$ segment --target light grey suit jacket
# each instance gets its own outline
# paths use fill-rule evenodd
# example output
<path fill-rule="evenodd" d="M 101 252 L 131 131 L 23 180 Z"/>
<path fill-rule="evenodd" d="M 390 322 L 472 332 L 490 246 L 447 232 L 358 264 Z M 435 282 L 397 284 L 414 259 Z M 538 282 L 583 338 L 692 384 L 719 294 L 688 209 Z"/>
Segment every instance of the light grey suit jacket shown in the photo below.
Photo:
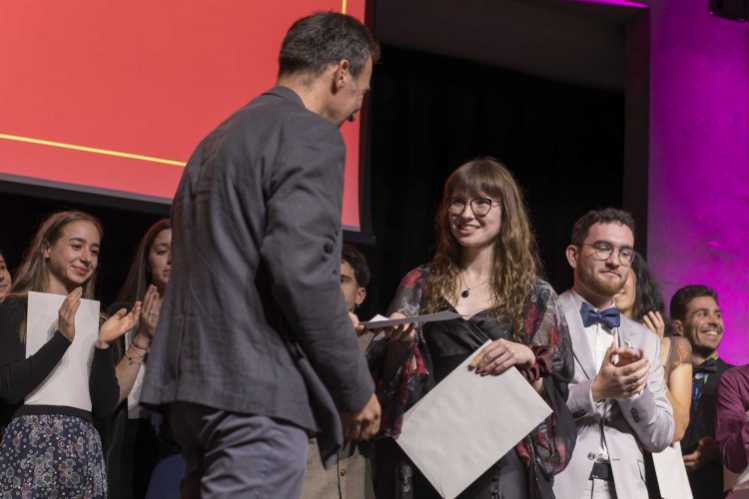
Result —
<path fill-rule="evenodd" d="M 632 400 L 611 400 L 605 404 L 594 404 L 591 393 L 591 384 L 597 372 L 579 311 L 584 300 L 577 294 L 568 290 L 560 296 L 560 303 L 569 327 L 575 361 L 574 379 L 569 386 L 568 406 L 577 424 L 578 438 L 570 462 L 566 469 L 555 477 L 554 490 L 556 497 L 565 499 L 581 497 L 584 487 L 588 486 L 593 463 L 600 450 L 601 438 L 601 420 L 604 418 L 603 435 L 611 464 L 617 496 L 628 499 L 649 499 L 645 482 L 645 471 L 643 451 L 659 452 L 672 443 L 674 424 L 672 408 L 666 397 L 663 366 L 660 361 L 660 342 L 658 337 L 642 325 L 623 316 L 618 331 L 622 344 L 627 343 L 643 351 L 651 366 L 645 390 Z"/>

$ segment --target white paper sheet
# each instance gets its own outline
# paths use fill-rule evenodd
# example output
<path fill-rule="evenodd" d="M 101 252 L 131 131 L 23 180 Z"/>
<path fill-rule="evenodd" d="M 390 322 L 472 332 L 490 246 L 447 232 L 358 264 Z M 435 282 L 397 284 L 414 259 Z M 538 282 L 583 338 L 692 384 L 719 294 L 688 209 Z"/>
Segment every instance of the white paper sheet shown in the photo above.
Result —
<path fill-rule="evenodd" d="M 475 353 L 467 359 L 405 414 L 401 434 L 396 441 L 444 499 L 453 499 L 551 414 L 552 410 L 540 396 L 514 367 L 499 376 L 479 376 L 467 368 Z"/>
<path fill-rule="evenodd" d="M 678 442 L 669 446 L 661 452 L 652 454 L 655 471 L 660 492 L 663 499 L 693 499 L 692 494 L 683 460 L 680 444 Z"/>
<path fill-rule="evenodd" d="M 29 405 L 63 405 L 91 411 L 92 407 L 89 388 L 90 369 L 99 328 L 100 302 L 92 300 L 82 299 L 75 318 L 75 333 L 74 340 L 60 361 L 43 383 L 26 398 L 25 403 Z M 28 297 L 26 344 L 26 359 L 37 352 L 53 335 L 57 329 L 58 311 L 66 296 L 46 293 L 29 292 Z"/>

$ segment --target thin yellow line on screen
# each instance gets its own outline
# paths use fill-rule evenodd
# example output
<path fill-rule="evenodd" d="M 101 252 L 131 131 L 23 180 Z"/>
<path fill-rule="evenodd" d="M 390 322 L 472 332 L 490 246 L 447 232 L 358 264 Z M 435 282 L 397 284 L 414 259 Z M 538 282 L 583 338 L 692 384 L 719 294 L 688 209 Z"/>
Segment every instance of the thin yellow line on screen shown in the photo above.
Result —
<path fill-rule="evenodd" d="M 344 14 L 348 13 L 347 12 L 347 0 L 342 0 L 341 8 L 341 12 Z"/>
<path fill-rule="evenodd" d="M 96 154 L 119 157 L 130 159 L 171 165 L 180 166 L 185 166 L 185 162 L 150 156 L 124 152 L 73 144 L 47 140 L 10 134 L 0 133 L 0 139 L 35 144 Z"/>

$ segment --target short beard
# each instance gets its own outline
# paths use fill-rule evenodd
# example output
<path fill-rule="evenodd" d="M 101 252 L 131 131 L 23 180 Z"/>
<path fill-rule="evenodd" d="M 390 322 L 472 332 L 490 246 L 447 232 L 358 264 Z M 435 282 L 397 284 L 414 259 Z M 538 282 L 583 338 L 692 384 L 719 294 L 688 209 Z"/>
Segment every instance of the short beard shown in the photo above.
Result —
<path fill-rule="evenodd" d="M 626 279 L 622 279 L 619 285 L 613 286 L 615 285 L 610 286 L 600 281 L 593 275 L 584 280 L 585 285 L 593 292 L 600 296 L 604 297 L 613 298 L 618 293 L 619 293 L 626 283 Z"/>

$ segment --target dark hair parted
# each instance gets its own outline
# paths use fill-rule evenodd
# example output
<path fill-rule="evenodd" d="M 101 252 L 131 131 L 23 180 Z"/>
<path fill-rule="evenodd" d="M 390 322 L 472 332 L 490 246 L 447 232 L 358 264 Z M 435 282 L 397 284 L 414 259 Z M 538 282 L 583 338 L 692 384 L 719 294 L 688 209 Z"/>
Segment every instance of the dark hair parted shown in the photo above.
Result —
<path fill-rule="evenodd" d="M 46 292 L 49 283 L 47 263 L 43 255 L 43 250 L 52 246 L 62 237 L 64 227 L 71 223 L 82 221 L 90 222 L 97 228 L 99 235 L 103 238 L 103 230 L 100 221 L 92 215 L 78 211 L 65 211 L 52 214 L 38 228 L 27 251 L 20 265 L 10 295 L 24 298 L 31 291 Z M 83 298 L 94 299 L 96 272 L 95 270 L 90 279 L 83 285 L 82 294 Z"/>
<path fill-rule="evenodd" d="M 292 25 L 284 38 L 279 56 L 279 76 L 297 73 L 308 73 L 315 76 L 321 74 L 330 64 L 336 64 L 345 58 L 350 64 L 349 72 L 355 77 L 359 75 L 370 57 L 375 63 L 379 58 L 379 47 L 367 27 L 356 19 L 348 15 L 332 12 L 323 12 L 301 18 Z"/>
<path fill-rule="evenodd" d="M 576 246 L 581 247 L 589 233 L 590 227 L 598 223 L 605 224 L 617 223 L 629 227 L 633 234 L 635 233 L 635 221 L 631 214 L 623 210 L 612 208 L 607 208 L 600 210 L 591 210 L 577 220 L 573 227 L 571 237 L 571 243 Z"/>
<path fill-rule="evenodd" d="M 657 283 L 649 270 L 645 260 L 638 252 L 635 252 L 632 264 L 632 269 L 635 275 L 636 280 L 635 291 L 635 299 L 633 309 L 633 317 L 640 321 L 646 313 L 652 311 L 657 311 L 664 315 L 665 313 L 665 304 L 659 287 Z"/>
<path fill-rule="evenodd" d="M 341 260 L 347 262 L 352 267 L 358 286 L 365 288 L 369 285 L 371 276 L 369 267 L 365 257 L 361 252 L 352 245 L 348 244 L 344 244 L 342 248 L 342 253 Z"/>
<path fill-rule="evenodd" d="M 126 280 L 119 293 L 116 302 L 119 304 L 127 304 L 131 307 L 135 301 L 143 299 L 148 285 L 152 282 L 151 271 L 148 261 L 149 253 L 156 237 L 163 231 L 171 228 L 171 223 L 169 219 L 161 219 L 152 225 L 145 233 L 138 245 L 136 253 L 129 270 Z"/>
<path fill-rule="evenodd" d="M 491 284 L 495 306 L 494 313 L 499 318 L 509 318 L 512 322 L 514 338 L 522 338 L 523 316 L 527 298 L 540 273 L 540 261 L 535 236 L 532 230 L 521 191 L 509 170 L 494 158 L 479 158 L 462 165 L 450 175 L 445 184 L 441 203 L 436 217 L 437 235 L 437 249 L 431 262 L 425 297 L 427 310 L 432 313 L 443 309 L 445 298 L 458 299 L 458 277 L 461 270 L 462 247 L 451 233 L 449 211 L 450 201 L 455 193 L 464 193 L 471 196 L 486 195 L 497 201 L 501 212 L 501 227 L 494 243 L 494 257 Z"/>
<path fill-rule="evenodd" d="M 671 300 L 670 305 L 670 316 L 671 320 L 686 320 L 688 304 L 694 299 L 701 297 L 711 297 L 718 303 L 718 293 L 713 289 L 704 285 L 698 284 L 696 285 L 688 285 L 683 287 L 676 291 Z"/>

